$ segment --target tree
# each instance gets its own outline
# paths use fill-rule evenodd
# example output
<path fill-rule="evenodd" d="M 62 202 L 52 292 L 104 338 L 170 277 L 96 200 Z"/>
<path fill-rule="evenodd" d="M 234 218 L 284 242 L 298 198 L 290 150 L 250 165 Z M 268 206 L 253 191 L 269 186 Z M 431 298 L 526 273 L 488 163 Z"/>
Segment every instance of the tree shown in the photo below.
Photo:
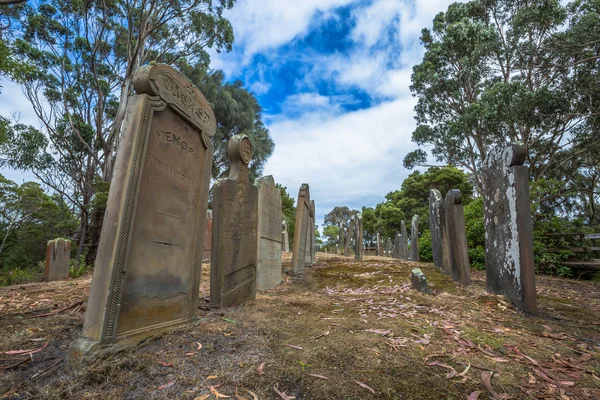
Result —
<path fill-rule="evenodd" d="M 346 206 L 336 206 L 329 213 L 325 215 L 324 220 L 325 225 L 329 225 L 344 228 L 349 228 L 350 220 L 356 212 L 356 210 L 350 210 L 350 208 Z"/>
<path fill-rule="evenodd" d="M 294 199 L 287 193 L 287 188 L 280 184 L 276 184 L 276 187 L 280 190 L 281 194 L 282 202 L 282 218 L 287 224 L 290 243 L 291 247 L 294 239 L 295 222 L 296 214 L 296 207 Z"/>
<path fill-rule="evenodd" d="M 10 77 L 21 84 L 42 125 L 41 134 L 30 134 L 31 141 L 21 140 L 20 146 L 8 140 L 3 148 L 4 164 L 16 169 L 29 169 L 46 185 L 59 193 L 79 210 L 79 242 L 77 255 L 81 254 L 87 236 L 90 218 L 97 237 L 101 225 L 103 208 L 95 209 L 93 217 L 90 205 L 94 197 L 97 177 L 106 182 L 110 182 L 115 155 L 119 148 L 121 128 L 132 87 L 133 74 L 140 67 L 151 62 L 161 62 L 181 67 L 201 63 L 208 66 L 207 48 L 230 51 L 233 39 L 233 31 L 230 24 L 222 15 L 223 11 L 232 7 L 235 0 L 226 0 L 215 3 L 209 0 L 148 1 L 142 0 L 118 0 L 91 2 L 55 0 L 28 3 L 18 15 L 10 17 L 9 46 L 15 60 L 32 68 L 25 71 L 11 71 Z M 23 134 L 15 126 L 16 136 Z"/>
<path fill-rule="evenodd" d="M 330 225 L 324 225 L 323 230 L 323 236 L 326 241 L 326 245 L 328 248 L 332 248 L 339 244 L 339 237 L 340 229 L 338 226 Z"/>

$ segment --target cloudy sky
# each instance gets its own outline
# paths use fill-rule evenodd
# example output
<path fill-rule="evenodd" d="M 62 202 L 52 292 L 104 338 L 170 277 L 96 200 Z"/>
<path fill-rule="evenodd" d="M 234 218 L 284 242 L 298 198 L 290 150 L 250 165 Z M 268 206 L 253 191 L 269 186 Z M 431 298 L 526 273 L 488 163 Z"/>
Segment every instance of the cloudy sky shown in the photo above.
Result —
<path fill-rule="evenodd" d="M 295 198 L 301 183 L 309 183 L 311 194 L 317 205 L 317 224 L 322 225 L 324 215 L 338 204 L 358 209 L 363 206 L 375 206 L 389 192 L 399 188 L 404 178 L 411 172 L 401 166 L 405 154 L 417 148 L 410 139 L 415 125 L 413 115 L 415 101 L 409 89 L 412 66 L 421 61 L 423 53 L 419 40 L 420 30 L 430 26 L 436 13 L 446 10 L 451 1 L 441 0 L 416 1 L 410 0 L 239 0 L 227 15 L 235 30 L 235 44 L 231 54 L 212 54 L 212 68 L 223 69 L 229 79 L 240 79 L 256 94 L 264 110 L 263 117 L 277 146 L 264 171 L 288 188 L 288 192 Z M 18 88 L 9 82 L 2 82 L 3 88 L 0 98 L 0 115 L 8 115 L 18 110 L 22 113 L 22 121 L 36 125 L 32 112 Z M 13 180 L 31 179 L 31 175 L 12 171 L 1 171 Z"/>

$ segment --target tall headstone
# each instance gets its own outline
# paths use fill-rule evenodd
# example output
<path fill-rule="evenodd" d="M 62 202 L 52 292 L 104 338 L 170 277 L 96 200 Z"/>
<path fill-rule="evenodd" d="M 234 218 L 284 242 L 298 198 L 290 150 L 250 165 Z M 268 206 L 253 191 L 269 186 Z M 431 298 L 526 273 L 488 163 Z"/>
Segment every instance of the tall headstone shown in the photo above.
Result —
<path fill-rule="evenodd" d="M 280 231 L 282 223 L 282 207 L 281 192 L 276 186 L 273 178 L 271 175 L 256 179 L 255 184 L 258 189 L 258 238 L 256 280 L 258 290 L 266 290 L 271 289 L 279 285 L 282 280 L 282 244 L 281 240 L 282 236 Z"/>
<path fill-rule="evenodd" d="M 459 189 L 450 189 L 447 194 L 444 201 L 445 217 L 445 224 L 447 232 L 446 236 L 449 242 L 448 251 L 451 264 L 451 274 L 453 279 L 464 285 L 471 284 L 467 240 L 464 213 L 462 202 L 462 195 Z"/>
<path fill-rule="evenodd" d="M 204 240 L 203 255 L 202 254 L 203 261 L 210 261 L 211 257 L 212 245 L 212 212 L 208 209 L 205 228 Z"/>
<path fill-rule="evenodd" d="M 383 256 L 383 247 L 381 242 L 381 238 L 379 232 L 377 232 L 376 237 L 376 246 L 377 244 L 376 255 L 379 256 Z"/>
<path fill-rule="evenodd" d="M 315 201 L 311 200 L 310 216 L 311 216 L 310 223 L 311 228 L 309 232 L 311 237 L 310 246 L 310 265 L 314 265 L 316 261 L 316 253 L 317 249 L 316 242 L 316 212 Z"/>
<path fill-rule="evenodd" d="M 300 186 L 297 203 L 294 238 L 291 267 L 292 274 L 295 275 L 302 271 L 307 264 L 310 264 L 311 255 L 310 254 L 310 240 L 311 220 L 310 213 L 311 209 L 309 185 L 305 183 Z M 314 231 L 314 224 L 312 228 Z"/>
<path fill-rule="evenodd" d="M 100 239 L 82 335 L 71 347 L 68 356 L 68 365 L 74 367 L 80 363 L 90 361 L 103 352 L 113 352 L 132 345 L 154 334 L 189 324 L 196 316 L 209 189 L 213 149 L 210 138 L 216 132 L 216 123 L 213 111 L 201 92 L 176 70 L 166 65 L 156 64 L 141 68 L 134 74 L 133 83 L 136 95 L 129 97 L 119 150 L 116 156 L 102 232 Z"/>
<path fill-rule="evenodd" d="M 391 240 L 389 237 L 386 242 L 385 255 L 387 257 L 391 257 Z"/>
<path fill-rule="evenodd" d="M 402 257 L 402 252 L 403 248 L 402 243 L 402 235 L 400 234 L 396 234 L 393 251 L 392 252 L 392 258 L 400 259 L 404 259 Z"/>
<path fill-rule="evenodd" d="M 349 249 L 350 247 L 354 250 L 352 251 L 355 252 L 355 236 L 356 238 L 355 229 L 356 226 L 355 219 L 356 218 L 354 214 L 350 217 L 349 228 Z"/>
<path fill-rule="evenodd" d="M 535 274 L 533 258 L 533 246 L 528 167 L 524 166 L 527 151 L 519 145 L 506 143 L 490 150 L 484 162 L 483 176 L 484 184 L 484 218 L 486 233 L 486 262 L 487 290 L 492 293 L 502 293 L 518 308 L 528 312 L 536 311 L 536 295 Z"/>
<path fill-rule="evenodd" d="M 258 215 L 258 190 L 249 180 L 248 164 L 251 160 L 253 151 L 251 142 L 246 135 L 235 135 L 229 140 L 227 152 L 230 162 L 230 171 L 228 177 L 217 181 L 213 186 L 213 225 L 211 269 L 210 282 L 210 306 L 222 308 L 242 303 L 246 301 L 255 299 L 257 287 L 257 269 Z"/>
<path fill-rule="evenodd" d="M 349 229 L 346 227 L 344 227 L 344 256 L 349 256 L 350 240 Z"/>
<path fill-rule="evenodd" d="M 410 256 L 410 260 L 415 261 L 419 261 L 418 237 L 418 215 L 414 215 L 412 219 L 411 230 Z"/>
<path fill-rule="evenodd" d="M 408 241 L 408 236 L 406 228 L 405 222 L 403 219 L 401 222 L 401 228 L 400 245 L 398 251 L 398 258 L 405 260 L 409 260 Z"/>
<path fill-rule="evenodd" d="M 281 235 L 282 245 L 282 251 L 288 253 L 286 252 L 290 252 L 289 239 L 289 235 L 287 223 L 286 221 L 282 221 L 282 231 Z"/>
<path fill-rule="evenodd" d="M 58 238 L 47 243 L 46 260 L 44 279 L 46 281 L 66 280 L 69 278 L 70 268 L 70 259 L 71 241 L 66 239 Z"/>
<path fill-rule="evenodd" d="M 355 234 L 355 259 L 359 260 L 363 260 L 364 246 L 364 242 L 363 238 L 364 234 L 363 227 L 362 213 L 358 212 L 356 215 Z"/>
<path fill-rule="evenodd" d="M 429 197 L 429 220 L 432 244 L 433 262 L 435 266 L 450 274 L 452 273 L 450 262 L 450 253 L 447 230 L 446 229 L 446 219 L 444 207 L 444 200 L 441 193 L 436 189 L 431 189 Z"/>
<path fill-rule="evenodd" d="M 342 255 L 343 255 L 344 242 L 344 236 L 343 227 L 340 226 L 338 229 L 338 242 L 336 247 L 339 249 L 339 254 Z"/>

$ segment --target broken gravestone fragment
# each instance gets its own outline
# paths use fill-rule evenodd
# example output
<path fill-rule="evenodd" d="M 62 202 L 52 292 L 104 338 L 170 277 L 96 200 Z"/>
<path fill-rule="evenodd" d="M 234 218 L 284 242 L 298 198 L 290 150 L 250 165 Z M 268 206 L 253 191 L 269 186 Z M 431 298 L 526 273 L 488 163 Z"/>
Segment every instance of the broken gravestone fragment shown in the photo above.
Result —
<path fill-rule="evenodd" d="M 433 294 L 428 284 L 426 277 L 423 273 L 420 268 L 416 268 L 411 271 L 411 285 L 412 289 L 424 293 L 429 294 Z"/>

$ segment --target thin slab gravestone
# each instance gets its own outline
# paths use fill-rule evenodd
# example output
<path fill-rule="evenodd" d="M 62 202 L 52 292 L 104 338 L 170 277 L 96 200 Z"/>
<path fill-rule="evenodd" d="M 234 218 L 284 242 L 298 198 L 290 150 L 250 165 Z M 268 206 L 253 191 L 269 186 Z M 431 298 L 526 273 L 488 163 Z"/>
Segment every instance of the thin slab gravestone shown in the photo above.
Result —
<path fill-rule="evenodd" d="M 401 222 L 401 230 L 400 245 L 398 251 L 398 258 L 402 259 L 403 260 L 408 260 L 409 258 L 408 245 L 407 240 L 408 242 L 408 235 L 406 229 L 405 221 L 403 219 Z"/>
<path fill-rule="evenodd" d="M 190 324 L 196 318 L 202 257 L 213 149 L 210 138 L 217 129 L 213 111 L 201 92 L 176 70 L 162 63 L 141 68 L 134 74 L 133 85 L 136 95 L 129 97 L 120 145 L 117 153 L 81 338 L 75 341 L 69 349 L 67 366 L 73 368 L 92 361 L 99 356 L 133 346 L 150 336 Z"/>
<path fill-rule="evenodd" d="M 310 199 L 310 193 L 309 184 L 303 183 L 299 191 L 296 210 L 296 214 L 293 249 L 292 254 L 291 271 L 292 275 L 296 275 L 302 271 L 308 262 L 310 262 L 309 245 L 310 211 L 311 206 Z"/>
<path fill-rule="evenodd" d="M 309 231 L 311 240 L 310 243 L 310 260 L 309 265 L 314 265 L 316 261 L 316 253 L 317 249 L 316 244 L 316 225 L 315 227 L 316 210 L 315 201 L 311 199 L 310 220 L 310 227 L 311 227 Z"/>
<path fill-rule="evenodd" d="M 286 221 L 282 221 L 282 231 L 281 235 L 282 245 L 282 251 L 288 253 L 286 252 L 290 252 L 288 226 Z"/>
<path fill-rule="evenodd" d="M 257 288 L 256 280 L 257 272 L 258 212 L 258 190 L 249 180 L 248 164 L 251 160 L 253 151 L 251 143 L 247 135 L 234 135 L 228 142 L 228 155 L 230 162 L 230 170 L 228 178 L 218 180 L 213 187 L 213 228 L 210 285 L 210 306 L 221 308 L 232 306 L 255 299 Z"/>
<path fill-rule="evenodd" d="M 355 259 L 359 260 L 363 259 L 364 246 L 364 242 L 363 237 L 364 236 L 363 227 L 362 213 L 358 212 L 356 215 L 355 234 Z"/>
<path fill-rule="evenodd" d="M 450 189 L 447 194 L 444 200 L 446 236 L 449 242 L 448 251 L 451 264 L 451 274 L 453 279 L 464 285 L 471 284 L 468 251 L 464 213 L 462 202 L 462 193 L 456 189 Z"/>
<path fill-rule="evenodd" d="M 71 241 L 66 239 L 58 238 L 47 243 L 46 260 L 44 278 L 45 282 L 60 280 L 68 280 L 70 271 L 70 261 Z"/>
<path fill-rule="evenodd" d="M 528 167 L 524 166 L 527 153 L 520 145 L 505 143 L 490 150 L 484 162 L 483 174 L 484 184 L 484 220 L 486 232 L 486 264 L 487 290 L 492 293 L 504 294 L 517 308 L 529 312 L 535 312 L 537 308 L 533 247 L 529 177 Z"/>
<path fill-rule="evenodd" d="M 376 244 L 377 248 L 376 249 L 376 255 L 379 256 L 383 256 L 383 249 L 379 232 L 377 232 L 376 237 Z"/>
<path fill-rule="evenodd" d="M 205 228 L 204 240 L 203 255 L 202 257 L 204 262 L 210 261 L 211 257 L 212 243 L 212 214 L 210 210 L 208 210 Z"/>
<path fill-rule="evenodd" d="M 271 175 L 255 179 L 255 185 L 258 189 L 258 229 L 257 268 L 257 290 L 264 290 L 272 289 L 280 284 L 282 280 L 282 245 L 281 240 L 282 236 L 280 232 L 282 221 L 282 203 L 280 190 L 277 188 L 273 178 Z"/>
<path fill-rule="evenodd" d="M 411 229 L 411 233 L 410 256 L 410 260 L 415 261 L 419 261 L 418 235 L 418 215 L 414 215 L 412 219 Z"/>
<path fill-rule="evenodd" d="M 438 189 L 431 189 L 429 199 L 429 219 L 432 244 L 433 262 L 436 267 L 450 274 L 452 273 L 450 261 L 450 257 L 449 240 L 446 228 L 446 219 L 444 205 L 444 199 Z"/>
<path fill-rule="evenodd" d="M 399 259 L 403 259 L 401 258 L 402 246 L 402 235 L 397 233 L 395 239 L 394 245 L 392 253 L 392 258 Z"/>
<path fill-rule="evenodd" d="M 346 227 L 344 227 L 344 256 L 349 256 L 350 241 L 349 232 L 348 228 Z"/>
<path fill-rule="evenodd" d="M 390 255 L 391 249 L 391 240 L 389 237 L 386 242 L 385 255 L 387 257 L 391 257 L 391 253 Z"/>
<path fill-rule="evenodd" d="M 349 226 L 349 230 L 348 234 L 349 238 L 349 250 L 351 247 L 354 254 L 355 250 L 355 235 L 356 237 L 355 230 L 355 216 L 353 213 L 350 218 Z"/>

